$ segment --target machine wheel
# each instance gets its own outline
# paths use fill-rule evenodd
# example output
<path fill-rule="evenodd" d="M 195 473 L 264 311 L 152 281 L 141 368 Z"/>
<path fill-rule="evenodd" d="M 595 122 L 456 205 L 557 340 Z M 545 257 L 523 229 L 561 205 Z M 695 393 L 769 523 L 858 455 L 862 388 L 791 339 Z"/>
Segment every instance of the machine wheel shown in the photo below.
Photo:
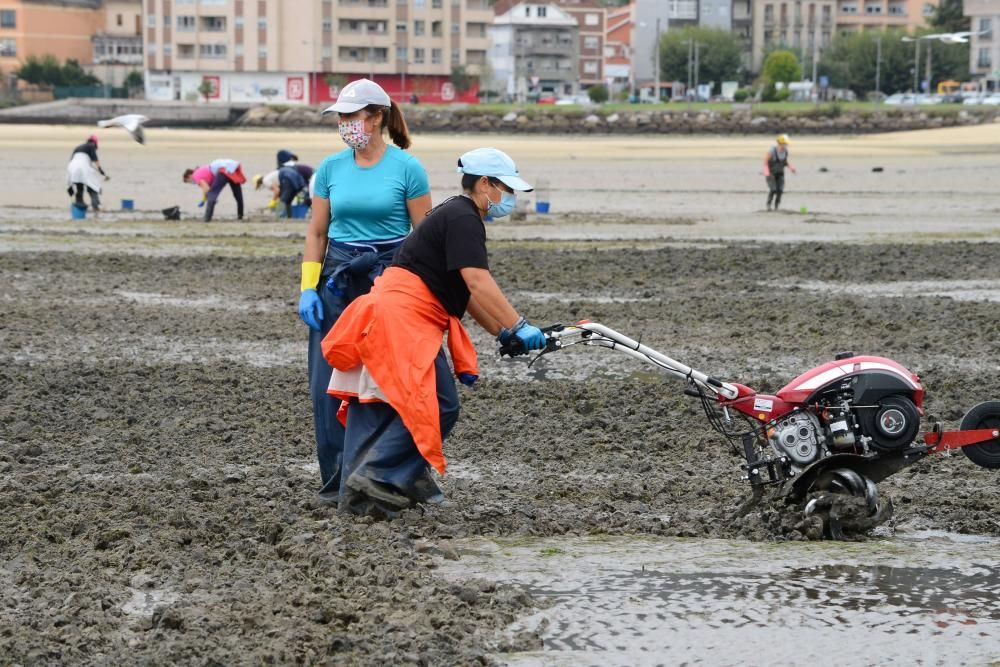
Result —
<path fill-rule="evenodd" d="M 848 468 L 835 468 L 824 472 L 816 481 L 811 490 L 819 492 L 808 501 L 804 510 L 806 515 L 817 514 L 822 517 L 825 537 L 836 540 L 843 540 L 853 533 L 863 533 L 883 523 L 892 516 L 893 510 L 891 501 L 887 498 L 881 498 L 876 484 L 866 477 Z M 859 512 L 856 504 L 851 506 L 849 501 L 845 501 L 845 496 L 864 500 L 864 508 Z"/>
<path fill-rule="evenodd" d="M 912 443 L 919 430 L 920 414 L 912 400 L 903 395 L 893 395 L 882 398 L 877 408 L 865 410 L 860 416 L 860 424 L 863 432 L 872 438 L 872 447 L 881 452 L 893 452 Z"/>
<path fill-rule="evenodd" d="M 961 430 L 970 430 L 991 428 L 1000 430 L 1000 401 L 988 401 L 979 404 L 970 409 L 963 418 L 960 426 Z M 1000 439 L 995 439 L 990 441 L 962 447 L 963 453 L 974 463 L 985 468 L 995 469 L 1000 468 Z"/>

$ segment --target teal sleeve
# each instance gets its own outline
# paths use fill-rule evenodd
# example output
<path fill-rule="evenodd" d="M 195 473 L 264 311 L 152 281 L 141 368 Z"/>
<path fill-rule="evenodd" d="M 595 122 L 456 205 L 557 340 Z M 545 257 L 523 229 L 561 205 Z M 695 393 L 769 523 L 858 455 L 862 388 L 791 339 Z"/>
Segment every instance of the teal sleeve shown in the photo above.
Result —
<path fill-rule="evenodd" d="M 329 189 L 328 185 L 329 163 L 327 158 L 320 165 L 315 174 L 315 181 L 313 190 L 314 196 L 329 200 Z"/>
<path fill-rule="evenodd" d="M 405 172 L 406 194 L 406 200 L 412 200 L 430 193 L 429 181 L 426 171 L 418 159 L 412 157 L 407 161 Z"/>

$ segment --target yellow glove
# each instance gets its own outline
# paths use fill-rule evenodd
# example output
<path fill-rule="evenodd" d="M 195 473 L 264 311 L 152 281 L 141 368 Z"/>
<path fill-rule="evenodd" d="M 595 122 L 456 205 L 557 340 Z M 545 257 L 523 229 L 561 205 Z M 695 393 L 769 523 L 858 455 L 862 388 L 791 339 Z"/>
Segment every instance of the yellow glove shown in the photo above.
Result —
<path fill-rule="evenodd" d="M 279 200 L 277 199 L 273 199 L 268 202 L 267 208 L 272 210 L 276 208 Z"/>
<path fill-rule="evenodd" d="M 302 263 L 301 268 L 301 292 L 310 289 L 315 289 L 319 283 L 322 266 L 321 262 L 311 262 L 307 261 Z"/>

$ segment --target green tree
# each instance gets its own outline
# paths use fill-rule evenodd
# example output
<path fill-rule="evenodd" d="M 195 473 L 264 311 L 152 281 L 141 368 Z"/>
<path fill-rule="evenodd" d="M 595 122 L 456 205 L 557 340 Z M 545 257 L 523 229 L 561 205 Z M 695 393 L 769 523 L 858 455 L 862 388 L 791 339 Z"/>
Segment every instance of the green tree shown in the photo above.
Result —
<path fill-rule="evenodd" d="M 597 104 L 600 104 L 608 101 L 609 97 L 608 89 L 603 85 L 598 84 L 590 86 L 587 90 L 587 93 L 591 101 Z"/>
<path fill-rule="evenodd" d="M 779 82 L 786 83 L 802 80 L 802 71 L 798 60 L 794 53 L 786 50 L 777 50 L 769 54 L 763 64 L 762 75 L 766 82 L 774 84 Z"/>
<path fill-rule="evenodd" d="M 19 68 L 14 72 L 17 77 L 29 83 L 36 84 L 60 86 L 85 86 L 96 85 L 100 83 L 99 79 L 83 70 L 78 61 L 71 59 L 62 64 L 53 55 L 38 56 L 28 56 Z"/>
<path fill-rule="evenodd" d="M 970 18 L 964 15 L 963 0 L 941 0 L 928 22 L 934 28 L 936 32 L 957 32 L 970 30 Z"/>
<path fill-rule="evenodd" d="M 206 103 L 215 90 L 213 82 L 209 79 L 203 78 L 196 91 L 205 98 Z"/>
<path fill-rule="evenodd" d="M 472 86 L 476 78 L 468 73 L 465 66 L 460 64 L 453 66 L 450 74 L 449 79 L 457 94 L 461 95 L 468 91 Z"/>
<path fill-rule="evenodd" d="M 907 34 L 893 30 L 880 33 L 869 31 L 837 36 L 830 47 L 823 54 L 820 60 L 818 70 L 820 74 L 828 76 L 833 87 L 851 89 L 860 97 L 875 89 L 876 62 L 878 50 L 877 40 L 881 39 L 881 61 L 879 69 L 879 90 L 887 94 L 912 90 L 914 86 L 914 60 L 918 43 L 901 41 Z M 927 51 L 931 52 L 932 72 L 931 90 L 935 89 L 936 82 L 948 79 L 965 80 L 969 77 L 968 65 L 969 51 L 968 44 L 948 44 L 935 40 L 920 40 L 920 79 L 926 79 Z"/>
<path fill-rule="evenodd" d="M 142 88 L 144 85 L 144 80 L 143 73 L 138 70 L 131 70 L 124 80 L 124 86 L 129 89 L 133 89 Z"/>
<path fill-rule="evenodd" d="M 697 78 L 699 82 L 714 82 L 718 85 L 722 81 L 742 79 L 742 43 L 739 37 L 725 30 L 700 27 L 687 27 L 677 30 L 672 29 L 662 36 L 660 43 L 660 58 L 661 78 L 666 81 L 688 81 L 689 43 L 692 40 L 698 43 L 700 52 Z"/>

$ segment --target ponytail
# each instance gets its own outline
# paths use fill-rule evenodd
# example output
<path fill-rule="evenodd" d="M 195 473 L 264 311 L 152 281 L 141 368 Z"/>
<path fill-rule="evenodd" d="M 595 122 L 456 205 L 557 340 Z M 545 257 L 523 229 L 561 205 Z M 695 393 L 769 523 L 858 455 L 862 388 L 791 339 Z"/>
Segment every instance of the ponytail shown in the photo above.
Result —
<path fill-rule="evenodd" d="M 407 126 L 401 110 L 395 102 L 391 100 L 387 116 L 383 118 L 383 127 L 387 127 L 390 137 L 395 145 L 402 149 L 406 149 L 411 146 L 411 142 Z"/>

